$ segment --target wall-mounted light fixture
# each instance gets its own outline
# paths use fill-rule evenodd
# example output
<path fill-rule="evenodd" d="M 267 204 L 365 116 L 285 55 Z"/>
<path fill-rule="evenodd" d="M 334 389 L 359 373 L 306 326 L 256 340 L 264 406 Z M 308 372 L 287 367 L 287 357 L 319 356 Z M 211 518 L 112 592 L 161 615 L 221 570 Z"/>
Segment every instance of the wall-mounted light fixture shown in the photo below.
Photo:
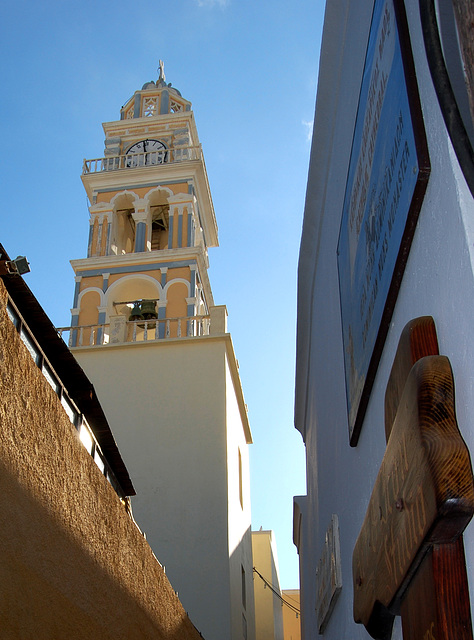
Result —
<path fill-rule="evenodd" d="M 3 256 L 0 253 L 0 276 L 7 275 L 22 275 L 26 273 L 30 272 L 30 268 L 28 260 L 25 256 L 19 256 L 13 260 L 5 260 Z"/>

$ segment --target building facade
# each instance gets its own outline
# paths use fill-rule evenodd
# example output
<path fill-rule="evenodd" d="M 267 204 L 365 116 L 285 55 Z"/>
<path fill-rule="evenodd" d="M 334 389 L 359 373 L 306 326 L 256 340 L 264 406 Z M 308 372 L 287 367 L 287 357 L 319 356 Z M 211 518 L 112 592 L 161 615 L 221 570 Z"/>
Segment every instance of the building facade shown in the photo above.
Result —
<path fill-rule="evenodd" d="M 0 469 L 2 523 L 0 537 L 2 552 L 0 562 L 0 614 L 1 636 L 6 640 L 63 638 L 104 640 L 108 638 L 139 639 L 198 640 L 201 636 L 189 619 L 165 573 L 130 514 L 128 499 L 135 491 L 92 386 L 21 277 L 4 273 L 0 280 Z M 0 244 L 0 271 L 9 257 Z"/>
<path fill-rule="evenodd" d="M 122 107 L 120 120 L 103 124 L 106 136 L 104 158 L 85 161 L 82 178 L 90 203 L 90 236 L 87 258 L 71 261 L 77 278 L 69 340 L 73 353 L 94 384 L 135 483 L 138 495 L 134 502 L 134 514 L 198 628 L 208 640 L 254 638 L 254 623 L 248 446 L 252 440 L 231 337 L 227 331 L 225 306 L 215 307 L 208 275 L 208 248 L 217 246 L 217 226 L 203 157 L 191 104 L 165 81 L 162 64 L 157 82 L 148 82 Z"/>
<path fill-rule="evenodd" d="M 256 640 L 283 640 L 284 636 L 283 629 L 283 605 L 280 587 L 276 542 L 273 532 L 269 530 L 252 531 L 252 545 L 254 565 L 254 584 L 256 628 Z"/>
<path fill-rule="evenodd" d="M 300 589 L 284 589 L 282 592 L 282 598 L 292 607 L 284 606 L 283 609 L 283 620 L 284 640 L 300 640 L 301 636 L 300 615 L 299 611 L 300 609 Z"/>
<path fill-rule="evenodd" d="M 430 480 L 412 482 L 415 451 L 426 456 L 426 441 L 404 449 L 405 438 L 424 432 L 427 422 L 406 416 L 417 395 L 418 376 L 431 358 L 445 357 L 452 372 L 451 391 L 443 409 L 456 424 L 466 466 L 466 477 L 472 478 L 468 454 L 474 450 L 472 414 L 474 405 L 472 319 L 474 308 L 473 246 L 473 135 L 472 36 L 465 36 L 466 25 L 472 24 L 472 3 L 371 0 L 327 0 L 320 64 L 314 128 L 299 264 L 295 424 L 306 444 L 307 494 L 294 499 L 294 539 L 300 557 L 302 637 L 308 639 L 323 634 L 327 639 L 385 637 L 417 637 L 470 637 L 469 602 L 461 633 L 454 620 L 443 631 L 438 608 L 447 605 L 441 599 L 430 623 L 414 635 L 413 611 L 407 613 L 404 604 L 419 587 L 420 568 L 448 542 L 435 537 L 437 511 L 431 524 L 429 513 Z M 371 581 L 359 568 L 375 547 L 385 548 L 386 556 L 374 560 L 374 593 L 370 619 L 363 618 L 358 610 L 360 595 Z M 474 526 L 467 516 L 448 544 L 464 540 L 468 587 L 464 589 L 473 603 Z M 437 336 L 437 346 L 425 344 L 408 354 L 407 344 L 414 346 L 420 319 L 428 319 Z M 391 595 L 379 594 L 376 575 L 390 574 L 385 586 L 393 584 Z M 384 617 L 384 632 L 374 628 L 376 616 Z M 420 403 L 410 416 L 422 416 L 425 409 Z M 457 464 L 450 458 L 445 467 L 452 473 Z M 469 495 L 452 498 L 470 505 Z M 449 448 L 445 443 L 438 448 L 446 455 Z M 394 383 L 398 386 L 393 409 Z"/>

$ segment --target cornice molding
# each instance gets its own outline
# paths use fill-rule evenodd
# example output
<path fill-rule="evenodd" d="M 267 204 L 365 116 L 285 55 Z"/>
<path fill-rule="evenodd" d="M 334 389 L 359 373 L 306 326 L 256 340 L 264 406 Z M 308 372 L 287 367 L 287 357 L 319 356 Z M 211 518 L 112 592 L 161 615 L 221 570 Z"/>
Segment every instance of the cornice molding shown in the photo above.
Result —
<path fill-rule="evenodd" d="M 180 248 L 166 249 L 154 251 L 148 251 L 117 255 L 100 256 L 71 260 L 70 263 L 75 272 L 84 270 L 101 269 L 106 270 L 115 267 L 123 267 L 130 265 L 145 264 L 143 265 L 155 264 L 160 269 L 160 263 L 168 263 L 193 259 L 197 261 L 200 269 L 201 267 L 200 262 L 204 263 L 205 257 L 202 247 L 184 247 Z"/>

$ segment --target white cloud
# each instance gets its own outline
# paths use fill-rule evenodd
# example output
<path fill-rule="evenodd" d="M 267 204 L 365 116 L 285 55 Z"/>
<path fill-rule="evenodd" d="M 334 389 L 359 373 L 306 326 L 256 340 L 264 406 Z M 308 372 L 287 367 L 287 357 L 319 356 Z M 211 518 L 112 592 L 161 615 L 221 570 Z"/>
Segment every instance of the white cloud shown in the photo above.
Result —
<path fill-rule="evenodd" d="M 311 142 L 313 130 L 313 121 L 304 121 L 303 119 L 302 123 L 306 130 L 307 140 Z"/>
<path fill-rule="evenodd" d="M 203 7 L 213 8 L 215 6 L 224 7 L 229 4 L 230 0 L 196 0 L 198 5 L 198 6 Z"/>

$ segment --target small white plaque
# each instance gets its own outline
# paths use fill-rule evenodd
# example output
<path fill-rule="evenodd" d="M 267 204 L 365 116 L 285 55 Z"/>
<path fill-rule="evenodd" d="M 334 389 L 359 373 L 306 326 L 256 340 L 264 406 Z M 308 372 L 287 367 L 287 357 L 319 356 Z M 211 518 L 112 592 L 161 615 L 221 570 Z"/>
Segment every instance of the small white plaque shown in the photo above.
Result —
<path fill-rule="evenodd" d="M 323 633 L 328 622 L 342 587 L 342 579 L 340 555 L 339 525 L 337 515 L 333 514 L 326 534 L 324 548 L 318 564 L 316 572 L 316 609 L 319 635 Z"/>

